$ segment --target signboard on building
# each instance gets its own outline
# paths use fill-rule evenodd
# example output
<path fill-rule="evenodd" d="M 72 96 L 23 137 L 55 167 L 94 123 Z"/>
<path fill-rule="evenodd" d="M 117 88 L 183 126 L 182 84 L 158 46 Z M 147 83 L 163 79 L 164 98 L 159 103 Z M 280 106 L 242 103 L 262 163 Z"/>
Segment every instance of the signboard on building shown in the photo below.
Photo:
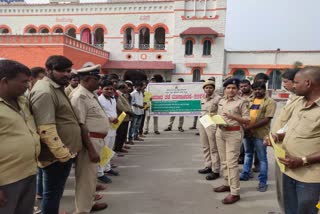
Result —
<path fill-rule="evenodd" d="M 202 88 L 202 83 L 150 83 L 147 90 L 152 94 L 151 109 L 151 115 L 160 116 L 195 116 L 200 115 L 201 107 L 201 103 L 200 99 L 205 95 Z"/>

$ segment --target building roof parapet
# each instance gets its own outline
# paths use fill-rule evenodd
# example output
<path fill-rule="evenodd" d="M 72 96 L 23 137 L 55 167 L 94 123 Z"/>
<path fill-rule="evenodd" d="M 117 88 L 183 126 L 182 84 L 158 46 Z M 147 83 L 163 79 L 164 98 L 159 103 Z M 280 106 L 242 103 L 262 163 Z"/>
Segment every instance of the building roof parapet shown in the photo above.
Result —
<path fill-rule="evenodd" d="M 101 56 L 107 59 L 109 59 L 109 52 L 104 50 L 102 50 L 90 44 L 85 43 L 67 35 L 63 34 L 31 34 L 27 33 L 25 34 L 18 35 L 6 34 L 0 34 L 0 46 L 7 45 L 26 45 L 24 46 L 31 45 L 35 45 L 39 46 L 46 45 L 46 46 L 51 45 L 63 45 L 67 46 L 87 52 L 96 55 Z"/>
<path fill-rule="evenodd" d="M 160 12 L 174 12 L 174 1 L 170 0 L 163 0 L 161 1 L 141 1 L 119 2 L 110 2 L 88 3 L 72 3 L 72 7 L 70 7 L 70 4 L 3 4 L 0 5 L 0 15 L 11 15 L 11 16 L 27 14 L 42 15 L 60 14 L 63 15 L 91 14 L 112 14 L 116 13 L 120 14 L 125 13 Z"/>

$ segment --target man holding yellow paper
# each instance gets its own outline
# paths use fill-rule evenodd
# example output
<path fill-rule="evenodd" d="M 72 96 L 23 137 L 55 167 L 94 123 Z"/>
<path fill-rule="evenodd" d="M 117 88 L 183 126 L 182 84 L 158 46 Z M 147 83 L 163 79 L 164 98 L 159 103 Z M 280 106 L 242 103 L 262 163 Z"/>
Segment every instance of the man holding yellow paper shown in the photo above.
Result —
<path fill-rule="evenodd" d="M 306 67 L 297 72 L 294 79 L 294 90 L 297 96 L 304 96 L 296 102 L 291 117 L 288 122 L 288 126 L 285 134 L 275 134 L 274 139 L 279 142 L 283 139 L 283 147 L 286 152 L 286 158 L 279 158 L 280 162 L 284 164 L 286 168 L 283 176 L 284 200 L 284 205 L 285 213 L 294 214 L 318 214 L 317 205 L 320 193 L 320 107 L 320 67 Z"/>
<path fill-rule="evenodd" d="M 200 136 L 200 142 L 202 143 L 203 151 L 205 162 L 205 168 L 197 171 L 201 174 L 209 174 L 206 176 L 206 180 L 213 180 L 217 179 L 220 175 L 220 162 L 215 135 L 216 133 L 216 125 L 211 125 L 205 128 L 200 122 L 199 130 Z M 203 89 L 205 93 L 205 97 L 201 98 L 201 112 L 202 116 L 207 115 L 213 116 L 217 113 L 218 107 L 218 103 L 222 97 L 214 93 L 215 87 L 215 82 L 211 81 L 206 81 L 203 85 Z"/>
<path fill-rule="evenodd" d="M 100 84 L 102 89 L 102 94 L 98 97 L 99 101 L 111 124 L 115 124 L 118 122 L 117 115 L 116 100 L 114 97 L 114 83 L 108 80 L 105 80 Z M 112 169 L 111 168 L 110 160 L 106 165 L 98 168 L 98 179 L 102 177 L 104 178 L 107 176 L 104 176 L 104 172 L 108 173 L 110 175 L 118 176 L 119 174 L 118 172 Z M 113 150 L 115 142 L 116 134 L 116 129 L 110 128 L 107 135 L 105 139 L 105 144 L 109 149 Z M 107 183 L 109 182 L 104 182 L 107 180 L 102 180 L 103 182 Z"/>

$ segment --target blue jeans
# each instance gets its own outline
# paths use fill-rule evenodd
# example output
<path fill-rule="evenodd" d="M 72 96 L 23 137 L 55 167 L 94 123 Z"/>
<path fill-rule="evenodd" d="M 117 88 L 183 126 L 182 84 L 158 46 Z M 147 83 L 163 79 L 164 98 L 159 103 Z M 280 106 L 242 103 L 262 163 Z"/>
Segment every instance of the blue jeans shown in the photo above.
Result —
<path fill-rule="evenodd" d="M 134 115 L 132 119 L 129 131 L 129 140 L 131 140 L 137 137 L 138 137 L 139 129 L 142 121 L 143 115 Z"/>
<path fill-rule="evenodd" d="M 256 150 L 257 156 L 260 162 L 260 173 L 258 177 L 259 181 L 259 183 L 263 184 L 267 184 L 268 174 L 268 167 L 267 152 L 266 147 L 263 143 L 263 139 L 257 138 L 244 138 L 243 143 L 245 151 L 245 158 L 244 162 L 243 169 L 240 176 L 242 178 L 248 179 L 252 166 L 253 158 L 254 154 L 254 150 Z"/>
<path fill-rule="evenodd" d="M 42 210 L 42 214 L 58 214 L 59 210 L 60 200 L 63 194 L 65 184 L 69 175 L 72 166 L 73 160 L 68 160 L 70 161 L 64 162 L 66 163 L 56 162 L 42 169 L 43 173 L 43 189 Z"/>
<path fill-rule="evenodd" d="M 43 194 L 43 174 L 42 169 L 38 167 L 36 181 L 37 185 L 36 187 L 36 191 L 37 195 L 42 196 Z"/>
<path fill-rule="evenodd" d="M 286 214 L 317 214 L 318 212 L 316 205 L 318 202 L 320 194 L 320 183 L 306 183 L 298 181 L 290 177 L 283 173 L 283 186 L 284 208 Z"/>

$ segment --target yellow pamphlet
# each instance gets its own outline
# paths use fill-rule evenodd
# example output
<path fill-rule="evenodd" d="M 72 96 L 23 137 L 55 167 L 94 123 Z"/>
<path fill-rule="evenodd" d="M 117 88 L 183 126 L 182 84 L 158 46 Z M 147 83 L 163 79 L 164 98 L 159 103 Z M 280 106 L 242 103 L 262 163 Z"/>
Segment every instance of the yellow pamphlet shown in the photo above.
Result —
<path fill-rule="evenodd" d="M 227 125 L 227 124 L 222 117 L 223 116 L 217 115 L 213 115 L 215 116 L 211 117 L 214 123 L 218 125 Z"/>
<path fill-rule="evenodd" d="M 320 200 L 316 206 L 319 210 L 320 208 Z"/>
<path fill-rule="evenodd" d="M 126 114 L 127 113 L 123 112 L 119 115 L 118 120 L 118 122 L 117 123 L 113 123 L 111 124 L 111 128 L 115 130 L 118 129 L 118 128 L 121 124 L 126 116 Z"/>
<path fill-rule="evenodd" d="M 199 119 L 200 122 L 204 127 L 205 128 L 209 127 L 211 125 L 226 125 L 226 123 L 220 115 L 215 115 L 212 117 L 209 115 L 207 114 L 203 116 Z"/>
<path fill-rule="evenodd" d="M 114 156 L 115 152 L 108 147 L 106 146 L 104 146 L 100 154 L 100 166 L 103 167 L 108 163 L 113 156 Z"/>
<path fill-rule="evenodd" d="M 151 101 L 152 95 L 150 92 L 144 92 L 144 95 L 143 102 L 147 103 Z"/>
<path fill-rule="evenodd" d="M 285 165 L 280 162 L 278 158 L 281 157 L 279 158 L 284 158 L 286 157 L 286 153 L 284 149 L 280 145 L 276 144 L 272 136 L 271 131 L 269 134 L 269 139 L 273 147 L 274 151 L 275 158 L 281 171 L 281 172 L 285 172 Z"/>

